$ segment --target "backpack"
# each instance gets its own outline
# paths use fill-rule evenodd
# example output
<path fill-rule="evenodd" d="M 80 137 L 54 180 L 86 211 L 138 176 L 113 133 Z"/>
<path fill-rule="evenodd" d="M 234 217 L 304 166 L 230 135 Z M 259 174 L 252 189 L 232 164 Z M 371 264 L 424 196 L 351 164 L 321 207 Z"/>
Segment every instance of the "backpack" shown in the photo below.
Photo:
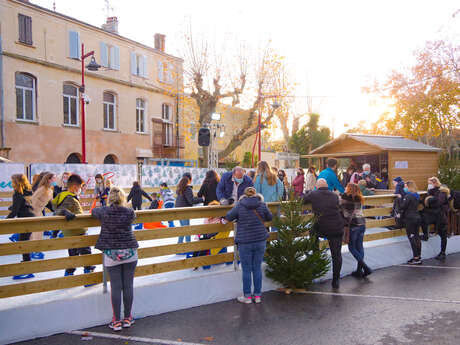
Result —
<path fill-rule="evenodd" d="M 460 191 L 451 191 L 451 197 L 450 195 L 449 201 L 452 201 L 452 206 L 457 210 L 459 210 L 460 208 Z"/>

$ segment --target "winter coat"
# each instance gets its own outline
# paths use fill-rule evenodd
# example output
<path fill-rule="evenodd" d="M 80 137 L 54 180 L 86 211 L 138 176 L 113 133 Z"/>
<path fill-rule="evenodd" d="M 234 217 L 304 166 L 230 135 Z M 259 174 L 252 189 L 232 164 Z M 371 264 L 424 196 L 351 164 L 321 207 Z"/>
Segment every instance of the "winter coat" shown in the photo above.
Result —
<path fill-rule="evenodd" d="M 170 203 L 174 203 L 175 202 L 175 198 L 173 193 L 169 188 L 163 189 L 164 188 L 160 189 L 160 193 L 161 197 L 163 200 L 164 204 Z"/>
<path fill-rule="evenodd" d="M 193 191 L 192 186 L 188 185 L 185 190 L 183 194 L 177 194 L 176 203 L 175 202 L 175 207 L 191 207 L 195 204 L 198 204 L 204 201 L 203 200 L 202 198 L 194 197 L 193 195 Z"/>
<path fill-rule="evenodd" d="M 418 193 L 414 193 L 410 192 L 405 195 L 401 204 L 402 218 L 403 222 L 407 223 L 408 222 L 413 222 L 420 221 L 421 219 L 420 214 L 418 210 L 419 203 L 420 201 L 420 197 Z"/>
<path fill-rule="evenodd" d="M 256 191 L 264 197 L 265 202 L 278 202 L 283 196 L 284 189 L 284 185 L 277 177 L 275 185 L 269 185 L 267 180 L 264 176 L 261 182 L 261 176 L 257 176 L 254 185 Z"/>
<path fill-rule="evenodd" d="M 52 209 L 51 201 L 53 198 L 53 189 L 42 186 L 37 189 L 33 194 L 31 198 L 31 203 L 33 210 L 34 215 L 37 216 L 42 216 L 43 214 L 43 210 L 47 207 Z"/>
<path fill-rule="evenodd" d="M 293 180 L 292 185 L 294 189 L 296 196 L 299 196 L 303 194 L 305 178 L 304 179 L 304 175 L 297 175 L 295 179 Z"/>
<path fill-rule="evenodd" d="M 360 189 L 363 196 L 368 196 L 375 195 L 375 192 L 369 189 L 364 185 L 358 185 Z"/>
<path fill-rule="evenodd" d="M 320 235 L 325 237 L 332 236 L 339 236 L 343 234 L 344 220 L 342 215 L 338 196 L 325 187 L 323 187 L 309 193 L 304 196 L 304 203 L 311 203 L 314 214 L 319 218 L 316 225 L 316 229 Z"/>
<path fill-rule="evenodd" d="M 341 206 L 342 210 L 346 223 L 350 225 L 350 227 L 355 227 L 365 225 L 365 219 L 363 213 L 362 205 L 361 201 L 358 197 L 354 197 L 348 194 L 341 194 Z"/>
<path fill-rule="evenodd" d="M 142 204 L 142 196 L 146 197 L 149 201 L 152 201 L 152 198 L 139 186 L 133 186 L 131 189 L 129 194 L 127 198 L 127 202 L 130 202 L 132 198 L 132 206 L 136 208 L 141 208 Z"/>
<path fill-rule="evenodd" d="M 377 182 L 376 177 L 374 174 L 370 173 L 367 175 L 363 173 L 360 179 L 363 180 L 366 180 L 366 181 L 367 185 L 367 188 L 377 188 Z M 368 180 L 365 179 L 368 178 L 370 179 Z"/>
<path fill-rule="evenodd" d="M 315 174 L 308 172 L 306 176 L 305 183 L 305 192 L 311 191 L 315 189 L 316 182 L 316 178 Z"/>
<path fill-rule="evenodd" d="M 55 209 L 55 215 L 59 215 L 64 216 L 66 210 L 74 214 L 83 214 L 83 210 L 77 195 L 68 191 L 60 193 L 56 198 L 54 198 L 52 202 Z M 68 229 L 62 231 L 64 236 L 77 236 L 85 234 L 87 230 L 86 228 L 81 228 L 77 229 Z"/>
<path fill-rule="evenodd" d="M 398 182 L 395 188 L 395 194 L 398 194 L 402 196 L 403 198 L 406 194 L 406 191 L 405 193 L 404 188 L 405 185 L 403 181 L 399 182 Z"/>
<path fill-rule="evenodd" d="M 216 181 L 209 183 L 203 183 L 197 195 L 199 197 L 204 197 L 204 206 L 207 206 L 210 202 L 215 200 L 218 201 L 217 195 L 217 191 L 216 193 L 218 182 Z"/>
<path fill-rule="evenodd" d="M 105 189 L 104 183 L 103 182 L 101 183 L 96 183 L 94 190 L 94 194 L 97 196 L 95 197 L 101 199 Z"/>
<path fill-rule="evenodd" d="M 329 168 L 325 169 L 325 170 L 321 171 L 319 175 L 318 174 L 318 179 L 322 178 L 325 179 L 328 185 L 328 189 L 333 192 L 335 188 L 337 190 L 341 193 L 344 193 L 344 189 L 340 182 L 339 181 L 336 174 L 333 169 Z"/>
<path fill-rule="evenodd" d="M 448 215 L 449 207 L 449 200 L 450 192 L 448 188 L 444 187 L 436 187 L 428 190 L 427 195 L 424 201 L 424 205 L 425 207 L 423 211 L 424 213 L 439 216 L 443 224 L 447 224 Z"/>
<path fill-rule="evenodd" d="M 31 201 L 32 191 L 28 190 L 24 190 L 23 195 L 15 191 L 12 198 L 12 206 L 9 208 L 10 212 L 6 218 L 13 218 L 34 217 L 33 209 L 31 205 Z"/>
<path fill-rule="evenodd" d="M 268 238 L 268 234 L 264 224 L 265 221 L 272 221 L 272 215 L 266 204 L 263 202 L 263 198 L 260 194 L 256 196 L 250 197 L 243 196 L 239 202 L 228 212 L 225 218 L 229 221 L 237 220 L 237 229 L 235 239 L 235 244 L 248 243 L 252 243 L 266 240 Z"/>
<path fill-rule="evenodd" d="M 218 200 L 219 201 L 223 199 L 231 199 L 233 191 L 234 185 L 233 177 L 232 172 L 227 172 L 221 175 L 221 179 L 217 187 L 216 192 Z M 248 187 L 253 187 L 254 185 L 252 179 L 248 176 L 244 174 L 242 183 L 239 184 L 237 190 L 237 200 L 233 200 L 236 202 L 244 193 L 244 190 Z"/>
<path fill-rule="evenodd" d="M 92 210 L 92 216 L 100 220 L 101 222 L 101 231 L 95 246 L 99 250 L 119 249 L 138 248 L 138 243 L 133 233 L 131 225 L 136 216 L 133 210 L 126 207 L 115 205 L 96 208 Z"/>

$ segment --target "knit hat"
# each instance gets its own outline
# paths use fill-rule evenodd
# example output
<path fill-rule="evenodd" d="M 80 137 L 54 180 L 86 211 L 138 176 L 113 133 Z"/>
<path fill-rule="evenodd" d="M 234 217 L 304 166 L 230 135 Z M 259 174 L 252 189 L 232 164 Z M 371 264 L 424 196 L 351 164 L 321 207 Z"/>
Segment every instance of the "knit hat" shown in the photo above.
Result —
<path fill-rule="evenodd" d="M 403 179 L 402 178 L 398 176 L 399 177 L 397 177 L 392 180 L 398 183 L 403 182 Z"/>

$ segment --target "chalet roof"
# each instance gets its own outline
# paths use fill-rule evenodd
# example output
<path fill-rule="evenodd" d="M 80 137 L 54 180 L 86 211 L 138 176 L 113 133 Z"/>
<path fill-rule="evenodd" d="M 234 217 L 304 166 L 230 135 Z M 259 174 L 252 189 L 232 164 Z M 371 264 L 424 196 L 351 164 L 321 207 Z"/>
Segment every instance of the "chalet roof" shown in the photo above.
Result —
<path fill-rule="evenodd" d="M 439 152 L 443 150 L 441 149 L 399 136 L 385 136 L 362 134 L 346 133 L 341 135 L 337 138 L 311 151 L 311 154 L 319 154 L 326 148 L 337 142 L 350 138 L 385 151 L 408 151 L 431 152 Z"/>

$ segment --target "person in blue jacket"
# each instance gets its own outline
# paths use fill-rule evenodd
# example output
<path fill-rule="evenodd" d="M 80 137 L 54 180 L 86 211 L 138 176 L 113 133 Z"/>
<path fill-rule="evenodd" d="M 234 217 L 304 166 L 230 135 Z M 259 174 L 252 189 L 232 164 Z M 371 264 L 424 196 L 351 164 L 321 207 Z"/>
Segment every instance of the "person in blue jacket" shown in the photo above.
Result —
<path fill-rule="evenodd" d="M 281 200 L 283 196 L 284 192 L 284 187 L 283 183 L 272 170 L 266 161 L 260 161 L 257 166 L 257 170 L 254 185 L 256 191 L 264 197 L 265 202 L 277 202 Z"/>
<path fill-rule="evenodd" d="M 338 163 L 336 159 L 331 158 L 327 160 L 327 167 L 325 170 L 321 171 L 318 177 L 318 179 L 325 179 L 328 185 L 328 190 L 332 191 L 336 190 L 343 194 L 344 192 L 344 188 L 340 182 L 336 174 L 337 163 Z"/>
<path fill-rule="evenodd" d="M 250 177 L 244 174 L 244 169 L 238 166 L 230 172 L 222 173 L 221 179 L 217 186 L 216 192 L 218 200 L 222 205 L 230 205 L 237 201 L 244 194 L 244 190 L 248 187 L 253 187 L 253 182 Z"/>

